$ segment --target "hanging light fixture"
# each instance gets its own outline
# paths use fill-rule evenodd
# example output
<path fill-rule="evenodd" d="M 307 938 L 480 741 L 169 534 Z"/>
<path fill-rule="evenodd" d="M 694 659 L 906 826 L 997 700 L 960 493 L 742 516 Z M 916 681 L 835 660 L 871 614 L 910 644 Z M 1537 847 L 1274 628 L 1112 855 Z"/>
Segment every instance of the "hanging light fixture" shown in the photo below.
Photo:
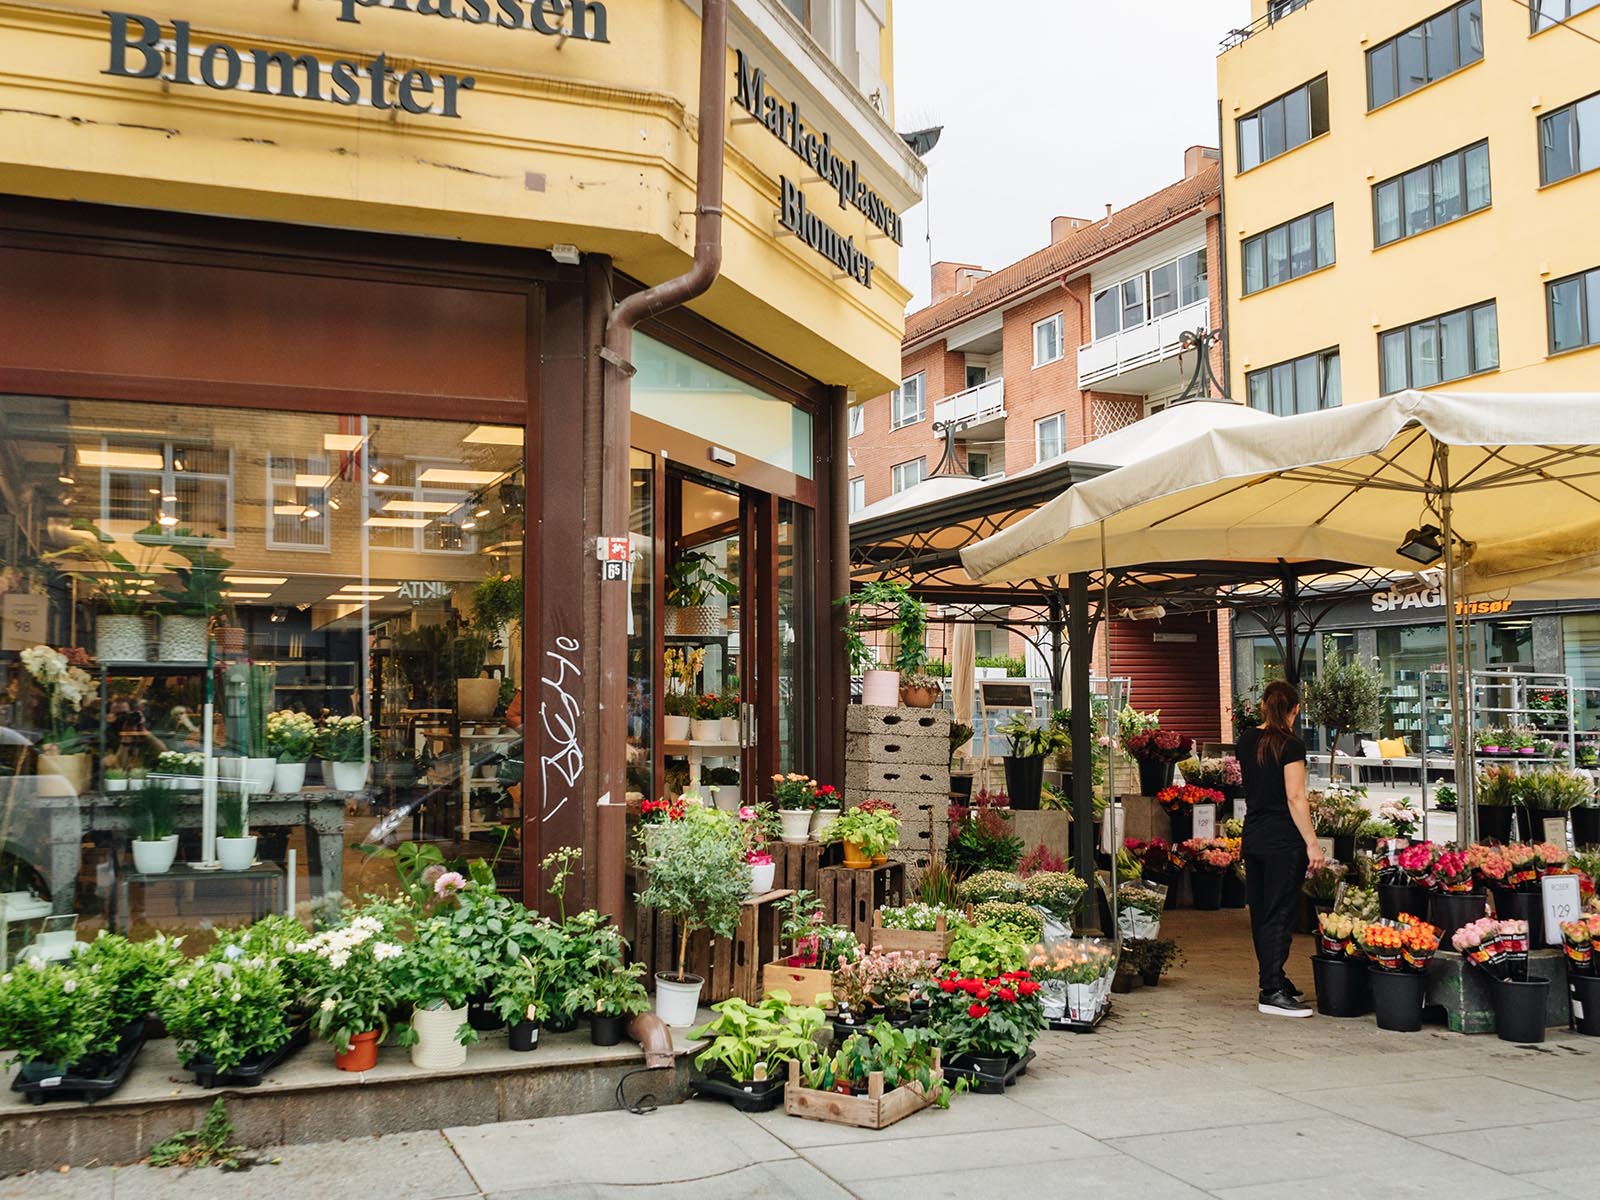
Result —
<path fill-rule="evenodd" d="M 1442 533 L 1436 525 L 1426 524 L 1418 528 L 1410 530 L 1396 552 L 1401 556 L 1422 565 L 1432 564 L 1443 556 Z"/>

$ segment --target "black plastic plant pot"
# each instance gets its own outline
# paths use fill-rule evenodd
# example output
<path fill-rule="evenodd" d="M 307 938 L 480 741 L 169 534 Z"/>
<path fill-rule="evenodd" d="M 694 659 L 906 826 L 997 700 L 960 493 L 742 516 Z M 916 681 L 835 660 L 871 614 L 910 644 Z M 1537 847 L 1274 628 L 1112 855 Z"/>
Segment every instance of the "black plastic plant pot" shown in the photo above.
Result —
<path fill-rule="evenodd" d="M 1203 911 L 1216 911 L 1222 907 L 1223 884 L 1224 872 L 1202 871 L 1197 869 L 1191 872 L 1191 892 L 1195 909 Z"/>
<path fill-rule="evenodd" d="M 537 1049 L 541 1027 L 540 1022 L 523 1020 L 510 1025 L 508 1032 L 508 1044 L 510 1051 L 531 1052 Z"/>
<path fill-rule="evenodd" d="M 593 1045 L 605 1047 L 615 1046 L 621 1043 L 627 1018 L 619 1015 L 592 1014 L 590 1019 L 591 1027 L 591 1041 Z"/>
<path fill-rule="evenodd" d="M 1193 810 L 1186 807 L 1174 812 L 1169 812 L 1172 845 L 1176 846 L 1193 837 Z"/>
<path fill-rule="evenodd" d="M 543 1027 L 546 1032 L 553 1034 L 563 1034 L 573 1031 L 577 1025 L 577 1017 L 573 1014 L 559 1014 L 551 1017 L 543 1022 Z"/>
<path fill-rule="evenodd" d="M 1538 891 L 1524 891 L 1496 889 L 1493 894 L 1496 915 L 1499 920 L 1519 920 L 1527 923 L 1535 944 L 1540 944 L 1543 928 L 1543 912 L 1542 893 Z"/>
<path fill-rule="evenodd" d="M 295 1052 L 307 1045 L 310 1039 L 309 1027 L 302 1025 L 278 1048 L 266 1054 L 257 1055 L 226 1071 L 218 1072 L 208 1058 L 199 1055 L 185 1065 L 194 1073 L 196 1085 L 208 1089 L 227 1086 L 240 1087 L 258 1087 L 271 1070 Z"/>
<path fill-rule="evenodd" d="M 12 1082 L 11 1089 L 20 1093 L 32 1104 L 38 1105 L 50 1101 L 94 1101 L 111 1095 L 123 1084 L 145 1041 L 145 1018 L 137 1018 L 122 1030 L 115 1053 L 94 1055 L 65 1066 L 41 1063 L 24 1064 Z"/>
<path fill-rule="evenodd" d="M 1338 862 L 1348 865 L 1355 863 L 1356 836 L 1352 834 L 1342 835 L 1333 836 L 1334 856 Z"/>
<path fill-rule="evenodd" d="M 1314 954 L 1312 961 L 1317 1010 L 1321 1015 L 1339 1018 L 1352 1018 L 1365 1016 L 1373 1010 L 1373 996 L 1367 963 L 1351 957 L 1331 958 Z"/>
<path fill-rule="evenodd" d="M 1570 816 L 1572 822 L 1573 844 L 1580 848 L 1600 847 L 1600 808 L 1592 807 L 1572 809 Z"/>
<path fill-rule="evenodd" d="M 490 996 L 469 997 L 468 1006 L 468 1025 L 477 1032 L 491 1032 L 504 1027 L 505 1023 L 493 1008 Z"/>
<path fill-rule="evenodd" d="M 1511 842 L 1513 807 L 1505 805 L 1480 805 L 1478 807 L 1478 827 L 1480 840 L 1493 840 L 1503 844 Z"/>
<path fill-rule="evenodd" d="M 1175 764 L 1158 760 L 1141 758 L 1137 760 L 1141 794 L 1147 797 L 1153 797 L 1164 788 L 1172 784 L 1174 776 Z"/>
<path fill-rule="evenodd" d="M 1546 822 L 1560 821 L 1563 827 L 1563 836 L 1567 813 L 1561 810 L 1525 808 L 1519 811 L 1519 819 L 1522 823 L 1522 841 L 1526 843 L 1537 843 L 1549 840 L 1560 841 L 1564 839 L 1547 839 L 1545 835 Z"/>
<path fill-rule="evenodd" d="M 1162 970 L 1159 966 L 1141 971 L 1141 977 L 1145 985 L 1152 988 L 1159 986 L 1162 974 Z"/>
<path fill-rule="evenodd" d="M 1487 897 L 1480 893 L 1453 893 L 1435 892 L 1430 894 L 1427 921 L 1441 929 L 1440 945 L 1448 947 L 1455 932 L 1464 926 L 1484 917 L 1486 913 Z"/>
<path fill-rule="evenodd" d="M 1574 974 L 1569 963 L 1568 975 L 1573 1025 L 1577 1032 L 1589 1036 L 1600 1036 L 1600 976 L 1586 976 Z"/>
<path fill-rule="evenodd" d="M 1239 876 L 1236 870 L 1230 869 L 1223 873 L 1223 881 L 1221 902 L 1224 909 L 1241 909 L 1247 907 L 1248 895 L 1245 880 Z"/>
<path fill-rule="evenodd" d="M 1496 1034 L 1501 1040 L 1521 1044 L 1537 1044 L 1545 1041 L 1546 1027 L 1546 1015 L 1551 984 L 1549 979 L 1531 976 L 1527 981 L 1495 980 L 1493 986 Z"/>
<path fill-rule="evenodd" d="M 1414 884 L 1394 884 L 1380 883 L 1378 888 L 1381 916 L 1392 921 L 1404 912 L 1421 918 L 1426 915 L 1429 905 L 1429 894 L 1426 887 Z"/>
<path fill-rule="evenodd" d="M 1398 1032 L 1416 1032 L 1421 1030 L 1426 978 L 1421 973 L 1370 967 L 1368 971 L 1377 1026 L 1381 1029 Z"/>
<path fill-rule="evenodd" d="M 1045 760 L 1043 756 L 1018 757 L 1006 756 L 1003 760 L 1008 794 L 1011 808 L 1020 811 L 1034 811 L 1039 809 Z"/>

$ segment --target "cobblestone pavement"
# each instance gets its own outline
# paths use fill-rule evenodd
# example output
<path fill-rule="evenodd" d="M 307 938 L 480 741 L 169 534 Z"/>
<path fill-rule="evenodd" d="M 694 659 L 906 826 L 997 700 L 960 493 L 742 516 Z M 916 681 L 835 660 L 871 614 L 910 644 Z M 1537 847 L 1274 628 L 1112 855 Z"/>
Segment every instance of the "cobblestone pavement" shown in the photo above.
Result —
<path fill-rule="evenodd" d="M 1544 1046 L 1526 1047 L 1431 1029 L 1412 1035 L 1379 1032 L 1370 1020 L 1284 1020 L 1257 1015 L 1245 914 L 1177 912 L 1163 931 L 1179 939 L 1188 959 L 1161 987 L 1117 997 L 1112 1018 L 1092 1035 L 1046 1034 L 1029 1074 L 1003 1097 L 961 1096 L 948 1112 L 926 1111 L 878 1134 L 769 1114 L 749 1118 L 718 1104 L 694 1102 L 643 1117 L 617 1112 L 280 1149 L 281 1162 L 239 1175 L 123 1167 L 0 1180 L 0 1200 L 268 1197 L 299 1193 L 371 1200 L 597 1200 L 646 1194 L 671 1200 L 801 1200 L 929 1198 L 1051 1191 L 1157 1200 L 1318 1198 L 1495 1200 L 1537 1196 L 1594 1197 L 1593 1149 L 1600 1137 L 1600 1048 L 1593 1040 L 1553 1031 Z M 1308 987 L 1310 939 L 1301 938 L 1290 970 Z"/>

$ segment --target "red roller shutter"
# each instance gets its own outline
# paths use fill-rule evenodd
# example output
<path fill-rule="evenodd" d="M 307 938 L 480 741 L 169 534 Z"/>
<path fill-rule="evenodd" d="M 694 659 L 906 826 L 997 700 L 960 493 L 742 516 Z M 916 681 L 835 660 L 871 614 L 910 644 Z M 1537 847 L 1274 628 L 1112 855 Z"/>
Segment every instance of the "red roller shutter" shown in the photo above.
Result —
<path fill-rule="evenodd" d="M 1133 707 L 1142 711 L 1160 709 L 1160 726 L 1193 738 L 1198 742 L 1226 740 L 1221 727 L 1217 625 L 1210 613 L 1172 615 L 1158 621 L 1115 620 L 1111 625 L 1112 676 L 1131 678 Z"/>

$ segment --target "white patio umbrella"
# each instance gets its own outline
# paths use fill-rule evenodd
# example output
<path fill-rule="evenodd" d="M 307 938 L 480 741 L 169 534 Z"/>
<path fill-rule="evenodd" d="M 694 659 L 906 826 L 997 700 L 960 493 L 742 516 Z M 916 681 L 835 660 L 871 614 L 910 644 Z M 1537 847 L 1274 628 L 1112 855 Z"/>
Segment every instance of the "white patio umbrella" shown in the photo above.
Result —
<path fill-rule="evenodd" d="M 969 621 L 961 621 L 955 625 L 952 637 L 951 654 L 951 693 L 953 721 L 971 727 L 973 714 L 973 697 L 975 685 L 975 629 Z M 970 738 L 954 751 L 963 756 L 970 753 L 972 743 Z"/>
<path fill-rule="evenodd" d="M 1455 633 L 1456 597 L 1516 589 L 1527 598 L 1600 594 L 1600 395 L 1473 394 L 1414 391 L 1259 425 L 1213 430 L 1172 449 L 1079 485 L 1016 525 L 961 552 L 968 573 L 988 583 L 1181 560 L 1326 561 L 1410 571 L 1436 562 L 1446 568 L 1446 612 Z M 1464 799 L 1471 796 L 1470 750 L 1463 704 L 1452 704 L 1458 784 Z M 1456 637 L 1448 639 L 1451 695 L 1460 698 Z M 1466 836 L 1475 831 L 1471 804 L 1462 804 Z"/>

